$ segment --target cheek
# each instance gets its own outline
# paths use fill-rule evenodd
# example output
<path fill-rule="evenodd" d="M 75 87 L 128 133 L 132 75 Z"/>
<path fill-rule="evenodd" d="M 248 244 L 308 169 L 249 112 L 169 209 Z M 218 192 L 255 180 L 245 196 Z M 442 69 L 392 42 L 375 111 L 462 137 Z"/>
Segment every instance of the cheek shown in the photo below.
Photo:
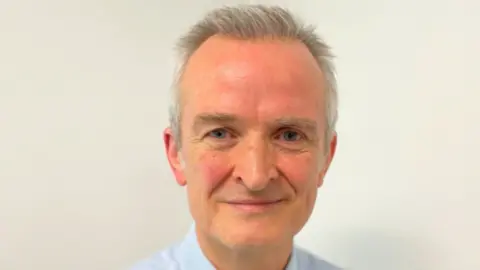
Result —
<path fill-rule="evenodd" d="M 200 184 L 204 186 L 206 190 L 206 192 L 211 193 L 218 185 L 222 183 L 229 174 L 230 170 L 230 166 L 228 164 L 228 159 L 220 154 L 210 152 L 206 152 L 198 156 L 198 158 L 194 164 L 196 164 L 194 170 L 193 169 L 194 175 L 191 176 L 197 181 L 201 182 Z"/>
<path fill-rule="evenodd" d="M 312 191 L 316 190 L 319 169 L 316 165 L 316 160 L 311 154 L 307 153 L 296 157 L 286 156 L 280 159 L 279 160 L 278 165 L 285 175 L 289 182 L 293 187 L 298 195 L 303 195 Z"/>

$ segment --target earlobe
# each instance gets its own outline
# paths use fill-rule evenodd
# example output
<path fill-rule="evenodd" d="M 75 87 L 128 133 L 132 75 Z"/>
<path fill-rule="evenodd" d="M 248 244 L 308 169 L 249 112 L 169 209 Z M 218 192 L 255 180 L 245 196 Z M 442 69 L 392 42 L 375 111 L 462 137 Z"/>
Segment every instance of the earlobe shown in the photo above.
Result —
<path fill-rule="evenodd" d="M 170 128 L 166 128 L 163 135 L 164 142 L 165 148 L 167 155 L 168 161 L 174 175 L 178 184 L 182 186 L 186 186 L 186 179 L 184 173 L 184 169 L 185 165 L 181 155 L 180 151 L 177 146 L 172 130 Z"/>
<path fill-rule="evenodd" d="M 328 159 L 325 164 L 318 177 L 317 186 L 317 188 L 319 188 L 323 185 L 324 181 L 324 178 L 328 170 L 329 164 Z"/>
<path fill-rule="evenodd" d="M 335 154 L 337 145 L 337 134 L 338 133 L 334 132 L 329 143 L 329 147 L 326 158 L 325 163 L 322 170 L 319 175 L 317 186 L 319 188 L 323 185 L 324 179 L 325 176 L 329 168 Z"/>

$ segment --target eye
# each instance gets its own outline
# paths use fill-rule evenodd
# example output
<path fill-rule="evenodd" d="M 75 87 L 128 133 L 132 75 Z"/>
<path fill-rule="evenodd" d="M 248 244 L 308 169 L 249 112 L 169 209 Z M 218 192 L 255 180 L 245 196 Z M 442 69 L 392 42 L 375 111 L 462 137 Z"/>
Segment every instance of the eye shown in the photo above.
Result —
<path fill-rule="evenodd" d="M 224 139 L 228 137 L 229 136 L 229 132 L 226 129 L 220 128 L 216 129 L 215 129 L 209 132 L 208 132 L 206 136 L 211 137 L 217 139 Z"/>
<path fill-rule="evenodd" d="M 294 142 L 302 139 L 302 135 L 298 132 L 293 130 L 285 130 L 279 134 L 279 138 L 280 140 L 284 140 L 290 142 Z"/>

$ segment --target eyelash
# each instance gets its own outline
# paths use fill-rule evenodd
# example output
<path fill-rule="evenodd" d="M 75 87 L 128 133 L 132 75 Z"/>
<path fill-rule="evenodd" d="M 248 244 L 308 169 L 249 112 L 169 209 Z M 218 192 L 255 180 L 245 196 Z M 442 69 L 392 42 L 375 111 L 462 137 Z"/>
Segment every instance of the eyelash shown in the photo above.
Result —
<path fill-rule="evenodd" d="M 211 130 L 205 134 L 205 137 L 213 137 L 209 135 L 211 135 L 211 133 L 221 131 L 223 131 L 230 134 L 231 135 L 234 133 L 229 130 L 230 129 L 224 128 L 218 128 Z"/>
<path fill-rule="evenodd" d="M 301 137 L 297 140 L 294 141 L 302 140 L 306 139 L 306 136 L 301 132 L 293 128 L 283 128 L 279 130 L 274 137 L 274 138 L 278 138 L 281 137 L 282 133 L 287 132 L 292 132 L 297 133 L 297 136 Z M 212 132 L 222 131 L 228 133 L 231 137 L 235 137 L 235 133 L 230 130 L 231 129 L 225 128 L 217 128 L 211 130 L 204 135 L 204 137 L 210 137 L 216 139 L 218 139 L 211 136 L 210 136 Z"/>
<path fill-rule="evenodd" d="M 274 136 L 277 137 L 277 136 L 279 137 L 286 132 L 292 132 L 296 133 L 296 135 L 300 138 L 297 140 L 294 141 L 304 140 L 305 139 L 305 135 L 301 132 L 295 129 L 291 128 L 283 128 L 285 129 L 281 129 L 278 135 Z M 292 141 L 288 141 L 286 142 L 290 142 Z"/>

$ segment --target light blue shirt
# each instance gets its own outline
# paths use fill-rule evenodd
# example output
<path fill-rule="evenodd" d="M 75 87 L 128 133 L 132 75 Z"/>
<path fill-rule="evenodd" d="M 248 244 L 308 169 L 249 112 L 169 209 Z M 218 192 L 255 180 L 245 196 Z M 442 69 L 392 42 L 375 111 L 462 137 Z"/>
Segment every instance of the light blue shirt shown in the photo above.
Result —
<path fill-rule="evenodd" d="M 140 262 L 129 270 L 215 270 L 215 268 L 204 255 L 198 244 L 195 232 L 196 231 L 192 228 L 182 242 L 170 247 L 155 254 L 150 258 Z M 324 261 L 303 249 L 298 247 L 294 247 L 290 260 L 287 266 L 286 270 L 339 270 L 341 269 Z"/>

